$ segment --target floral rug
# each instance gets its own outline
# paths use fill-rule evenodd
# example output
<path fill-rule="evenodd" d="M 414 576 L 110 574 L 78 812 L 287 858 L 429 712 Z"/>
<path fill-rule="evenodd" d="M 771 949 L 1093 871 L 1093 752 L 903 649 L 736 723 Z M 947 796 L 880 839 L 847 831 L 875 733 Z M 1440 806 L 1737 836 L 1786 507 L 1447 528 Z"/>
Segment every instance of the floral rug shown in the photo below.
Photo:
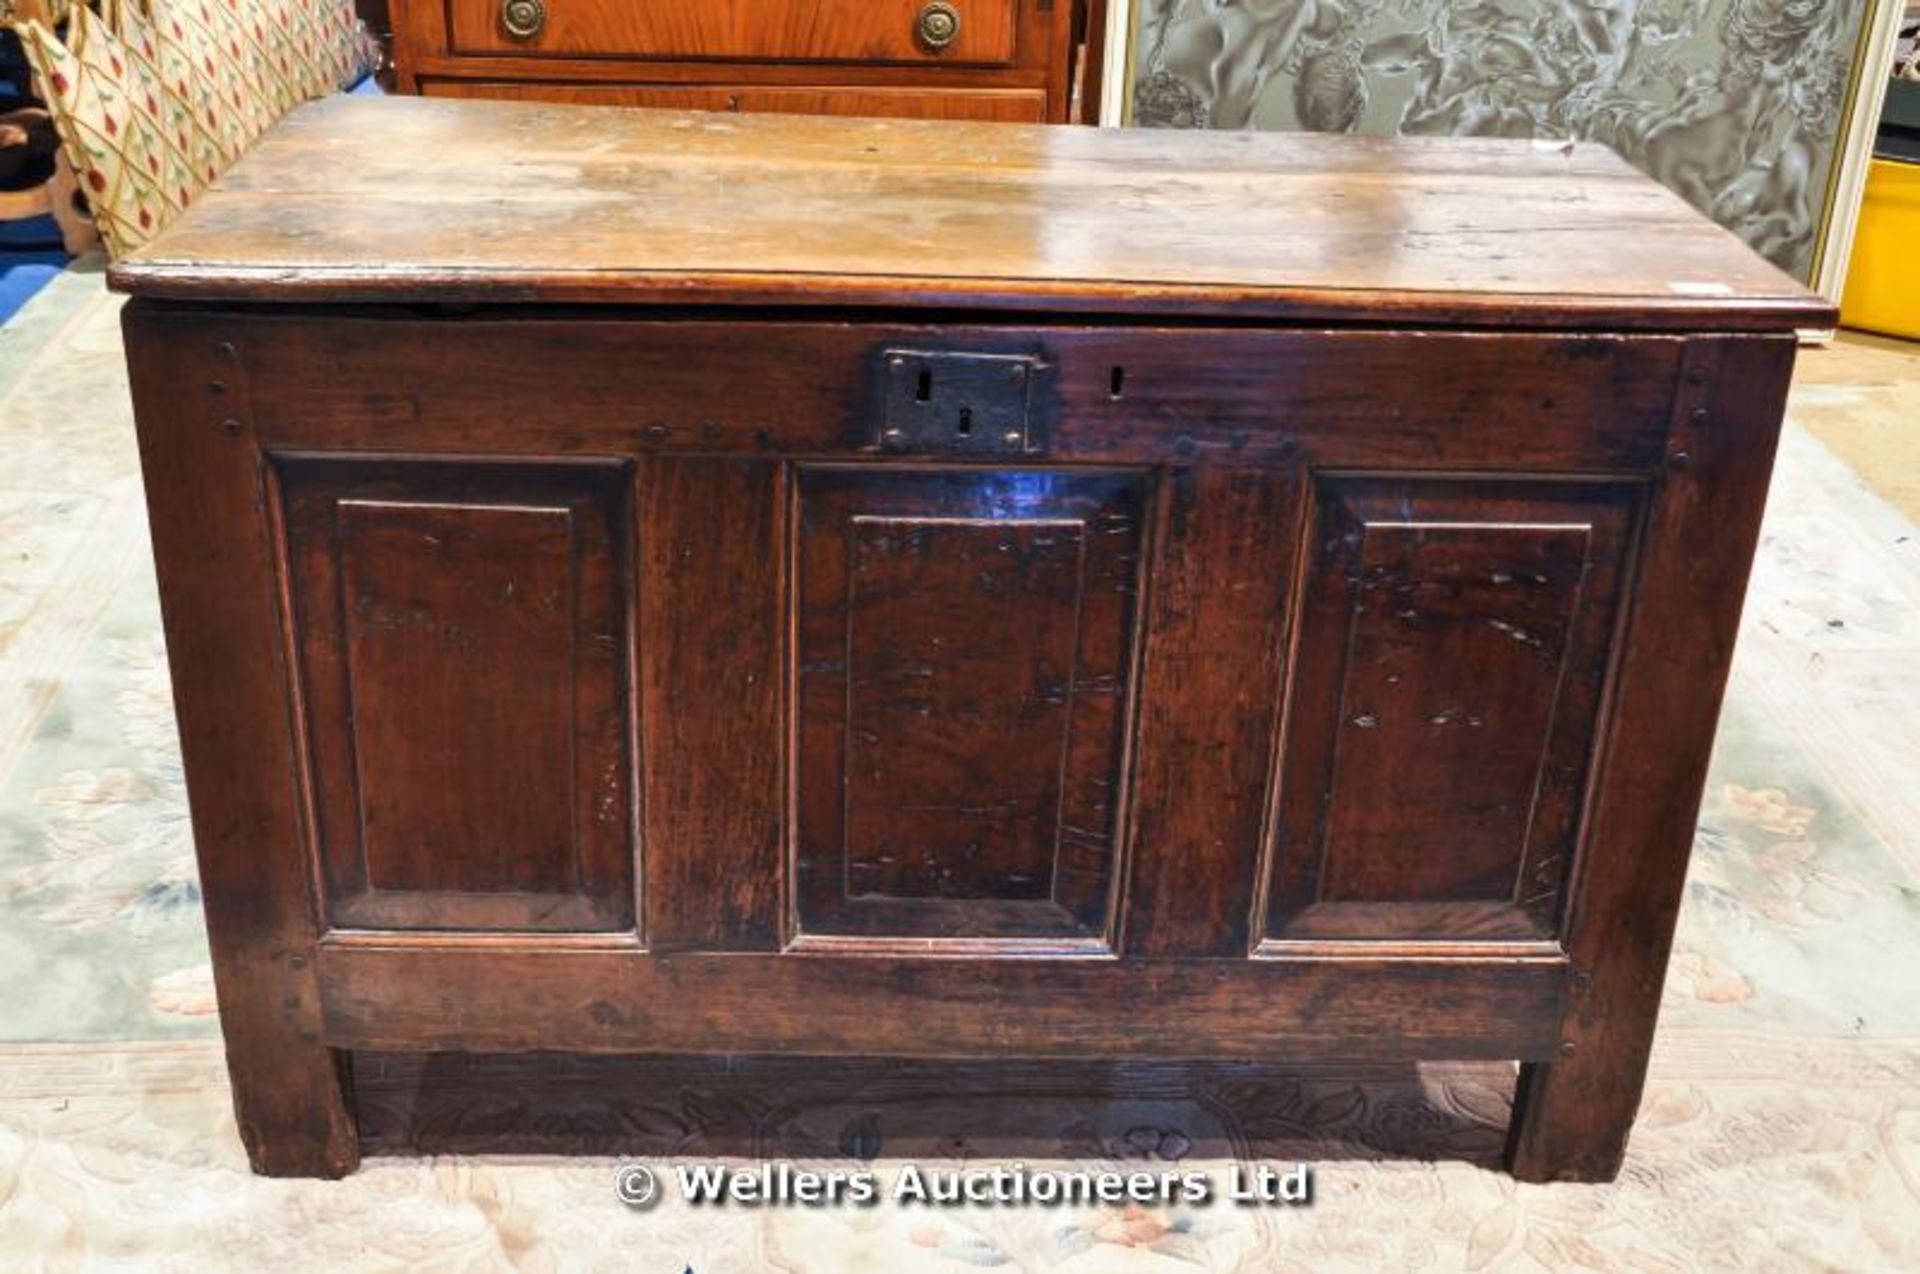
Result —
<path fill-rule="evenodd" d="M 228 1108 L 117 327 L 96 266 L 65 274 L 0 331 L 0 1269 L 161 1270 L 1192 1271 L 1920 1269 L 1920 677 L 1920 538 L 1804 431 L 1789 429 L 1720 740 L 1646 1098 L 1622 1180 L 1612 1187 L 1520 1186 L 1494 1170 L 1513 1083 L 1510 1066 L 1353 1067 L 836 1063 L 742 1059 L 567 1063 L 536 1105 L 512 1059 L 366 1057 L 356 1072 L 373 1157 L 345 1183 L 261 1180 L 248 1175 Z M 789 1160 L 818 1167 L 983 1164 L 1200 1168 L 1220 1178 L 1242 1160 L 1312 1163 L 1315 1195 L 1307 1207 L 694 1207 L 675 1197 L 642 1212 L 615 1199 L 614 1166 L 631 1155 L 655 1164 Z M 600 1154 L 562 1158 L 553 1149 L 583 1141 Z"/>

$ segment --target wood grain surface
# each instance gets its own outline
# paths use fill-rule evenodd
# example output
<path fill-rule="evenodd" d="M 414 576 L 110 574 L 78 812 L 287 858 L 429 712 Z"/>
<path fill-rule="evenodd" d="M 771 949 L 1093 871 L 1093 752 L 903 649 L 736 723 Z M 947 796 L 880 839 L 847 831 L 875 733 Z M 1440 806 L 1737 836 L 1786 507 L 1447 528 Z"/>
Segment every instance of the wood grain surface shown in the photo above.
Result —
<path fill-rule="evenodd" d="M 959 0 L 957 29 L 952 42 L 939 50 L 928 46 L 917 35 L 922 0 L 705 0 L 698 4 L 637 4 L 629 0 L 555 0 L 539 33 L 517 40 L 501 26 L 499 0 L 457 0 L 448 5 L 452 49 L 460 53 L 600 57 L 778 59 L 814 61 L 1005 63 L 1014 55 L 1016 0 Z"/>
<path fill-rule="evenodd" d="M 833 87 L 732 82 L 713 84 L 600 84 L 534 80 L 522 81 L 423 79 L 418 87 L 425 96 L 705 111 L 851 115 L 867 117 L 973 120 L 1039 124 L 1046 116 L 1048 95 L 1040 88 L 949 88 L 870 86 Z"/>
<path fill-rule="evenodd" d="M 1112 931 L 1117 828 L 1146 482 L 1140 474 L 960 469 L 903 475 L 852 466 L 803 471 L 796 514 L 797 830 L 796 888 L 802 935 L 1107 937 Z"/>
<path fill-rule="evenodd" d="M 628 0 L 554 0 L 539 31 L 518 39 L 502 23 L 502 0 L 392 0 L 394 89 L 401 94 L 704 110 L 1064 123 L 1098 116 L 1097 33 L 1104 22 L 1104 0 L 955 0 L 959 26 L 951 43 L 935 49 L 919 34 L 923 0 L 720 0 L 705 4 L 641 4 Z"/>
<path fill-rule="evenodd" d="M 1790 328 L 1829 320 L 1827 307 L 1605 151 L 1498 143 L 1150 134 L 423 101 L 328 102 L 295 114 L 167 237 L 120 266 L 139 424 L 212 948 L 242 1133 L 258 1171 L 338 1176 L 356 1162 L 347 1056 L 370 1049 L 1518 1059 L 1524 1063 L 1508 1165 L 1523 1180 L 1605 1180 L 1617 1172 L 1634 1117 L 1795 343 Z"/>
<path fill-rule="evenodd" d="M 553 466 L 378 463 L 300 458 L 275 470 L 286 513 L 288 579 L 315 779 L 316 815 L 332 923 L 383 928 L 632 929 L 634 913 L 625 601 L 628 473 L 618 463 Z"/>
<path fill-rule="evenodd" d="M 114 268 L 115 285 L 144 296 L 211 299 L 610 302 L 896 306 L 1282 318 L 1503 326 L 1578 323 L 1616 328 L 1772 329 L 1830 323 L 1831 308 L 1603 147 L 1472 139 L 1398 139 L 1094 130 L 1082 128 L 610 110 L 519 103 L 334 97 L 296 110 L 164 236 Z"/>
<path fill-rule="evenodd" d="M 400 943 L 376 935 L 335 935 L 323 941 L 316 960 L 329 1041 L 340 1047 L 427 1051 L 750 1052 L 768 1049 L 809 1055 L 1243 1057 L 1380 1059 L 1416 1057 L 1541 1059 L 1552 1055 L 1555 1025 L 1568 999 L 1563 965 L 1543 958 L 1290 960 L 1128 960 L 1083 956 L 1044 959 L 813 953 L 764 958 L 712 953 L 655 954 L 507 939 Z"/>

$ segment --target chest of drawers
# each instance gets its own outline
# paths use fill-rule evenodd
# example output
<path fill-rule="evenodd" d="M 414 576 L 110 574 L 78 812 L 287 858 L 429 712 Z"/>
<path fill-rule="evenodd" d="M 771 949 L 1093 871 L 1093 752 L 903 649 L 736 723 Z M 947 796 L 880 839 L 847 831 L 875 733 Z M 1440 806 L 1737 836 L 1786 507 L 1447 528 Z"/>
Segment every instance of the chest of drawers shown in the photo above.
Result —
<path fill-rule="evenodd" d="M 353 1049 L 1519 1060 L 1510 1165 L 1523 1178 L 1605 1179 L 1617 1170 L 1635 1107 L 1794 350 L 1794 328 L 1831 319 L 1817 300 L 1603 150 L 1504 143 L 1185 135 L 343 98 L 299 110 L 162 239 L 118 267 L 189 790 L 241 1129 L 259 1171 L 338 1175 L 358 1157 L 348 1078 Z"/>
<path fill-rule="evenodd" d="M 637 0 L 390 0 L 395 68 L 401 91 L 437 96 L 685 109 L 1038 122 L 1093 118 L 1096 84 L 1084 62 L 1101 39 L 1102 0 L 708 0 L 704 3 L 662 3 Z M 1075 83 L 1090 99 L 1076 110 Z"/>

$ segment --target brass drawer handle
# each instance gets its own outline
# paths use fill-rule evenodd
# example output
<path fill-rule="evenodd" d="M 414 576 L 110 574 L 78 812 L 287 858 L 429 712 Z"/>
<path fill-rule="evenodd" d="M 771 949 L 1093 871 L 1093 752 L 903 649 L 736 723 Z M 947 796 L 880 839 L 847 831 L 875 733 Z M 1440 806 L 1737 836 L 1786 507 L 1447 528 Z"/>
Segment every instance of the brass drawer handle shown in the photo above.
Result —
<path fill-rule="evenodd" d="M 918 38 L 925 47 L 933 51 L 941 50 L 952 44 L 958 35 L 960 27 L 960 14 L 956 8 L 945 0 L 932 0 L 920 10 L 917 23 Z"/>
<path fill-rule="evenodd" d="M 500 13 L 502 26 L 510 37 L 520 40 L 531 40 L 544 29 L 548 15 L 544 0 L 503 0 Z"/>

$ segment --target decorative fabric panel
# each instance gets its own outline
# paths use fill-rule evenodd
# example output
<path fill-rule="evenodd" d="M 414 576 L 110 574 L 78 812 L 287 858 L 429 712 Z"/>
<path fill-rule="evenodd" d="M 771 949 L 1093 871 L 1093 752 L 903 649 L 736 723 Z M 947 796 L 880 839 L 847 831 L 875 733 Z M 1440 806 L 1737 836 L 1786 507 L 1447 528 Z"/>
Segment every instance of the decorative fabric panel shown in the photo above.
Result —
<path fill-rule="evenodd" d="M 378 65 L 379 48 L 355 15 L 352 0 L 105 0 L 103 18 L 84 6 L 73 6 L 65 43 L 40 22 L 17 24 L 58 130 L 112 255 L 122 255 L 156 235 L 259 136 L 296 104 L 349 87 Z"/>
<path fill-rule="evenodd" d="M 146 242 L 184 208 L 199 185 L 185 150 L 173 140 L 161 84 L 147 62 L 135 56 L 102 20 L 85 7 L 75 6 L 70 23 L 71 48 L 36 23 L 24 24 L 23 40 L 38 83 L 109 251 L 118 256 Z"/>

